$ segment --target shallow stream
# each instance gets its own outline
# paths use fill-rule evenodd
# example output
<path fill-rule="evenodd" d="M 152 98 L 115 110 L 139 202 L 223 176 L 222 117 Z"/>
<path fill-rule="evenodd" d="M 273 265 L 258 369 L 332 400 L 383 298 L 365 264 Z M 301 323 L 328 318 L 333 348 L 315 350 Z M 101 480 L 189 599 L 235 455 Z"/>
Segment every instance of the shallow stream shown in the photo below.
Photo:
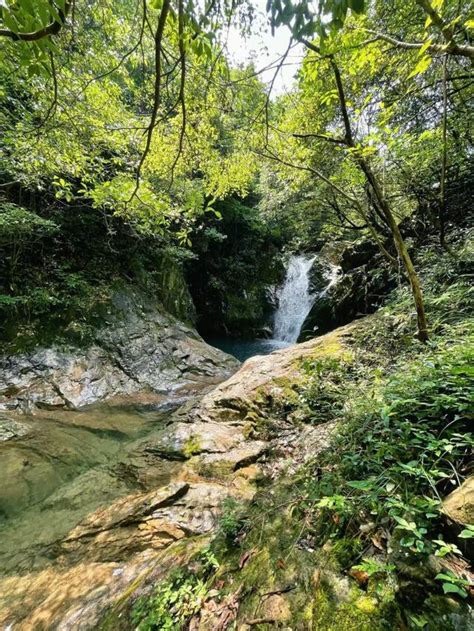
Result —
<path fill-rule="evenodd" d="M 41 411 L 33 416 L 15 417 L 16 429 L 24 435 L 0 443 L 0 573 L 19 572 L 41 567 L 55 556 L 55 545 L 72 528 L 89 513 L 119 497 L 135 491 L 166 485 L 179 464 L 151 457 L 143 447 L 144 443 L 165 426 L 171 411 L 179 405 L 178 401 L 163 404 L 109 405 L 97 405 L 77 411 L 56 410 L 52 411 Z"/>

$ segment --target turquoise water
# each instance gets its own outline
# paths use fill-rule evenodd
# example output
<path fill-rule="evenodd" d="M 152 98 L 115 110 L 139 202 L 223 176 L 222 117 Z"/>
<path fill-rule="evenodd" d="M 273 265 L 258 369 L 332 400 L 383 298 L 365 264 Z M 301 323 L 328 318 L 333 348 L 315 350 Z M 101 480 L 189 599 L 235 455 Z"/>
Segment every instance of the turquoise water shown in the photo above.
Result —
<path fill-rule="evenodd" d="M 269 354 L 274 351 L 290 346 L 290 343 L 279 340 L 268 339 L 248 340 L 242 340 L 227 338 L 213 338 L 206 341 L 210 344 L 232 355 L 242 362 L 253 356 Z"/>

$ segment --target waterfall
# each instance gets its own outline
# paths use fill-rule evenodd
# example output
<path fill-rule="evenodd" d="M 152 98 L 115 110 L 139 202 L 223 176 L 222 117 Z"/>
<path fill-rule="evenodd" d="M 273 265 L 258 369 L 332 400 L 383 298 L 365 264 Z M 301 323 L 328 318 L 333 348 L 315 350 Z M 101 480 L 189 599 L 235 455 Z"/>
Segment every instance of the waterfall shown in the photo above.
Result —
<path fill-rule="evenodd" d="M 310 285 L 309 272 L 316 256 L 295 255 L 290 258 L 284 283 L 279 293 L 279 305 L 275 314 L 274 325 L 274 339 L 294 344 L 297 340 L 302 326 L 313 304 L 315 297 L 309 290 Z"/>

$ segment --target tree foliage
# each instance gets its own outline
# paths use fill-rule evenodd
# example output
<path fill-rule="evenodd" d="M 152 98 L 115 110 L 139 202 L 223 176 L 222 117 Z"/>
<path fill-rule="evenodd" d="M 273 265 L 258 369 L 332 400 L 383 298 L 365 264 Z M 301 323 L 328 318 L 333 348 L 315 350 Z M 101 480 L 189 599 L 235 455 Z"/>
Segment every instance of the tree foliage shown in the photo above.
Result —
<path fill-rule="evenodd" d="M 292 92 L 271 100 L 272 83 L 264 85 L 258 66 L 235 67 L 225 58 L 225 32 L 230 23 L 248 32 L 255 12 L 251 2 L 205 2 L 129 0 L 90 2 L 59 0 L 21 0 L 2 4 L 0 36 L 1 57 L 0 121 L 4 158 L 0 175 L 5 198 L 37 213 L 48 220 L 48 213 L 74 205 L 93 207 L 102 218 L 113 238 L 112 217 L 120 217 L 137 234 L 192 248 L 193 231 L 205 214 L 219 219 L 218 202 L 257 193 L 261 218 L 270 224 L 277 221 L 294 244 L 310 244 L 324 238 L 368 233 L 395 267 L 400 259 L 413 288 L 421 337 L 427 337 L 422 295 L 410 252 L 396 226 L 419 207 L 428 207 L 426 218 L 437 225 L 443 245 L 451 206 L 448 198 L 453 184 L 466 178 L 472 154 L 469 101 L 472 96 L 472 22 L 468 4 L 449 0 L 373 1 L 329 0 L 314 2 L 268 1 L 268 20 L 275 32 L 288 27 L 293 41 L 302 43 L 306 51 Z M 292 44 L 274 67 L 279 72 Z M 392 235 L 395 246 L 386 242 Z"/>

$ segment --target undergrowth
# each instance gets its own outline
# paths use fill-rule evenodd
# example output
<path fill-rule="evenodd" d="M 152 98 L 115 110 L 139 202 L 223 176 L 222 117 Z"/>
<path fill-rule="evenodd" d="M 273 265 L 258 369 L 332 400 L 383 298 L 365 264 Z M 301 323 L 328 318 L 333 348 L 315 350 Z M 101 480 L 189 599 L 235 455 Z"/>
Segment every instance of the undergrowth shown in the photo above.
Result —
<path fill-rule="evenodd" d="M 418 561 L 422 557 L 433 554 L 441 558 L 453 555 L 463 555 L 458 542 L 444 540 L 441 507 L 442 498 L 459 485 L 470 473 L 474 442 L 469 425 L 472 420 L 472 402 L 474 398 L 474 355 L 471 338 L 458 343 L 446 342 L 407 363 L 387 379 L 374 384 L 372 389 L 352 399 L 347 421 L 342 427 L 330 450 L 318 458 L 318 463 L 304 471 L 305 500 L 300 506 L 302 513 L 312 510 L 313 518 L 310 530 L 318 546 L 349 536 L 365 539 L 366 543 L 387 558 Z M 443 576 L 444 591 L 466 596 L 466 590 L 455 580 L 449 580 Z M 471 537 L 466 531 L 462 537 Z"/>
<path fill-rule="evenodd" d="M 355 540 L 364 551 L 355 567 L 369 575 L 378 567 L 393 574 L 410 564 L 428 563 L 428 559 L 439 559 L 441 570 L 434 577 L 444 592 L 465 598 L 469 590 L 469 573 L 458 570 L 468 565 L 463 559 L 466 540 L 473 537 L 473 529 L 468 526 L 455 535 L 448 529 L 441 510 L 443 499 L 472 473 L 474 377 L 474 329 L 472 321 L 473 292 L 468 283 L 472 249 L 469 240 L 455 260 L 428 249 L 420 256 L 423 264 L 426 302 L 432 325 L 432 341 L 425 347 L 409 336 L 413 315 L 407 307 L 408 289 L 399 289 L 385 308 L 355 336 L 355 345 L 359 350 L 356 365 L 314 365 L 308 386 L 301 396 L 304 407 L 309 408 L 308 421 L 321 414 L 327 419 L 326 406 L 341 419 L 340 429 L 328 450 L 302 471 L 294 489 L 303 487 L 304 501 L 299 504 L 297 514 L 311 524 L 307 531 L 315 546 L 336 545 L 340 541 Z M 387 355 L 376 358 L 376 351 L 386 347 Z M 353 556 L 344 569 L 349 571 Z"/>
<path fill-rule="evenodd" d="M 195 558 L 192 563 L 192 567 L 178 569 L 171 573 L 167 579 L 159 584 L 150 595 L 142 597 L 136 602 L 132 612 L 132 619 L 138 631 L 160 631 L 181 629 L 188 620 L 199 611 L 209 590 L 209 580 L 218 566 L 217 559 L 209 549 L 204 549 Z"/>

